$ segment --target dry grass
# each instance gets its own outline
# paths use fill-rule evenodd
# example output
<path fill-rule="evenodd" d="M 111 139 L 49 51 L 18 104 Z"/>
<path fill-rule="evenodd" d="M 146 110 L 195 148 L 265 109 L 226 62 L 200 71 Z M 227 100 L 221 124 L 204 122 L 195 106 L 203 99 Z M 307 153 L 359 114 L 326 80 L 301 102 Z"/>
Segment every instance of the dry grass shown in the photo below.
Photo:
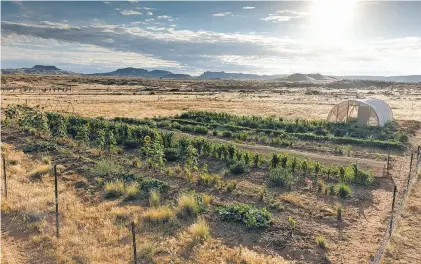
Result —
<path fill-rule="evenodd" d="M 50 174 L 52 171 L 52 167 L 49 165 L 43 165 L 39 166 L 35 169 L 29 173 L 29 177 L 32 178 L 39 178 L 44 175 Z"/>
<path fill-rule="evenodd" d="M 171 222 L 175 219 L 175 214 L 173 210 L 168 206 L 160 206 L 162 207 L 152 208 L 148 209 L 143 215 L 143 219 L 147 222 L 149 222 L 155 224 L 159 224 Z"/>
<path fill-rule="evenodd" d="M 285 264 L 289 262 L 277 257 L 265 256 L 257 253 L 244 247 L 240 247 L 238 251 L 238 255 L 231 259 L 234 263 L 260 264 L 264 263 L 267 264 Z"/>
<path fill-rule="evenodd" d="M 191 194 L 182 194 L 178 197 L 177 201 L 178 205 L 176 209 L 178 215 L 182 217 L 194 217 L 198 214 L 199 207 L 194 196 Z"/>
<path fill-rule="evenodd" d="M 298 194 L 293 192 L 289 192 L 281 196 L 281 198 L 283 201 L 296 206 L 299 207 L 303 207 L 304 205 L 303 206 L 304 201 L 302 197 Z"/>
<path fill-rule="evenodd" d="M 125 192 L 126 198 L 126 199 L 131 200 L 136 199 L 139 193 L 139 183 L 137 182 L 132 182 L 127 184 L 126 184 L 124 192 Z"/>
<path fill-rule="evenodd" d="M 152 261 L 152 259 L 156 251 L 156 249 L 154 245 L 151 243 L 147 242 L 142 244 L 139 246 L 139 257 L 147 261 Z"/>
<path fill-rule="evenodd" d="M 421 219 L 421 182 L 418 178 L 418 182 L 413 187 L 410 194 L 407 199 L 403 213 L 397 229 L 393 235 L 385 253 L 384 263 L 421 263 L 421 250 L 420 252 L 421 244 L 420 227 Z"/>
<path fill-rule="evenodd" d="M 115 198 L 119 197 L 123 195 L 125 190 L 124 186 L 124 182 L 120 180 L 116 180 L 114 181 L 110 181 L 105 183 L 105 197 L 108 198 Z"/>
<path fill-rule="evenodd" d="M 7 201 L 2 199 L 1 209 L 2 215 L 2 228 L 10 232 L 12 228 L 9 223 L 16 224 L 23 232 L 19 232 L 16 237 L 11 232 L 2 233 L 2 258 L 7 257 L 9 262 L 13 259 L 7 256 L 14 256 L 16 263 L 128 263 L 132 261 L 131 233 L 128 227 L 130 222 L 142 215 L 143 220 L 158 223 L 169 222 L 175 220 L 175 212 L 168 206 L 147 209 L 139 205 L 122 205 L 120 200 L 108 201 L 93 200 L 87 203 L 79 188 L 76 192 L 71 182 L 59 181 L 60 225 L 60 240 L 55 239 L 54 221 L 54 180 L 50 177 L 42 177 L 37 181 L 30 181 L 27 172 L 40 168 L 40 162 L 33 161 L 24 155 L 19 166 L 21 170 L 9 179 L 9 197 Z M 181 231 L 173 235 L 167 235 L 163 236 L 150 229 L 136 231 L 142 239 L 142 244 L 138 248 L 139 256 L 148 263 L 168 263 L 172 260 L 176 263 L 237 263 L 239 249 L 227 247 L 218 240 L 206 235 L 205 223 L 200 220 L 188 229 L 193 233 Z M 248 250 L 242 250 L 241 259 L 259 261 L 253 263 L 286 263 L 279 258 L 265 257 Z M 200 237 L 208 237 L 203 242 L 195 244 L 187 259 L 183 252 L 188 242 L 192 240 L 192 233 Z M 24 256 L 17 254 L 23 250 L 13 245 L 25 245 Z M 169 254 L 154 254 L 160 250 Z M 180 199 L 182 205 L 191 203 L 184 203 L 186 198 Z M 11 243 L 12 239 L 16 239 L 16 243 Z M 79 176 L 75 181 L 81 180 Z M 10 150 L 9 154 L 14 152 Z"/>
<path fill-rule="evenodd" d="M 210 235 L 209 226 L 204 218 L 199 218 L 196 222 L 189 227 L 189 231 L 195 241 L 202 241 L 207 239 Z"/>
<path fill-rule="evenodd" d="M 150 207 L 158 207 L 160 204 L 160 192 L 156 190 L 152 190 L 149 194 L 149 203 Z"/>
<path fill-rule="evenodd" d="M 13 152 L 13 153 L 6 155 L 6 162 L 10 165 L 16 165 L 20 164 L 21 161 L 23 157 L 24 153 L 22 152 Z"/>
<path fill-rule="evenodd" d="M 356 91 L 342 89 L 316 88 L 322 93 L 318 95 L 305 95 L 306 88 L 287 87 L 289 93 L 280 93 L 278 89 L 286 89 L 277 83 L 251 81 L 242 83 L 243 85 L 235 88 L 221 89 L 208 93 L 204 88 L 214 84 L 222 84 L 214 81 L 187 81 L 147 80 L 131 79 L 130 82 L 139 82 L 140 87 L 153 87 L 155 94 L 141 93 L 133 93 L 134 86 L 84 82 L 81 78 L 80 82 L 72 82 L 74 92 L 58 93 L 49 93 L 37 92 L 33 94 L 25 94 L 17 92 L 3 92 L 3 105 L 21 103 L 25 103 L 27 98 L 31 106 L 37 105 L 49 99 L 59 99 L 63 101 L 63 94 L 66 102 L 72 102 L 74 108 L 77 113 L 87 116 L 100 116 L 113 117 L 118 116 L 142 118 L 146 117 L 174 115 L 187 110 L 197 110 L 222 111 L 238 114 L 254 114 L 266 116 L 281 114 L 288 117 L 326 118 L 333 105 L 349 98 L 355 98 Z M 421 110 L 421 101 L 419 95 L 419 85 L 409 84 L 405 85 L 397 84 L 390 87 L 375 87 L 375 97 L 386 101 L 391 105 L 395 118 L 402 120 L 418 120 L 418 114 Z M 74 78 L 62 77 L 58 79 L 51 77 L 41 79 L 31 76 L 7 76 L 8 79 L 13 79 L 9 84 L 18 87 L 28 86 L 42 88 L 65 84 Z M 373 97 L 367 89 L 358 91 L 360 96 Z M 183 93 L 171 93 L 166 89 L 177 88 Z M 55 110 L 59 108 L 52 105 L 49 110 Z M 247 89 L 247 93 L 240 92 L 239 89 Z M 116 80 L 122 78 L 110 78 Z"/>

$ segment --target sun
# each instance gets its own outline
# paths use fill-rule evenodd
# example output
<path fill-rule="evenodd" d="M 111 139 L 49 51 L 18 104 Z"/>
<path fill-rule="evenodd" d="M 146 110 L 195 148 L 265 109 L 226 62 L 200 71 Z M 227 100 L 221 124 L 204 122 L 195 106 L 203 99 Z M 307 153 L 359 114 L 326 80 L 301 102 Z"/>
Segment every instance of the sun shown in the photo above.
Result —
<path fill-rule="evenodd" d="M 311 24 L 310 26 L 314 40 L 320 44 L 333 45 L 341 43 L 349 38 L 352 34 L 352 26 L 354 18 L 356 6 L 358 0 L 315 0 L 312 5 L 311 10 Z"/>

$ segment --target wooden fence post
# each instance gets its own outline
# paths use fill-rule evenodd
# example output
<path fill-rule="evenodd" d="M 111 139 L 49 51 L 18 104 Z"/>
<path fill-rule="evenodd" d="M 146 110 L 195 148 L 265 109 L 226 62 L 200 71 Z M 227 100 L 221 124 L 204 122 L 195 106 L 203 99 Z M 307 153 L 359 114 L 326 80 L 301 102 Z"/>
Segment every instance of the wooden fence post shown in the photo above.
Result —
<path fill-rule="evenodd" d="M 57 175 L 57 171 L 56 164 L 54 164 L 53 171 L 54 175 L 55 193 L 55 200 L 56 218 L 56 237 L 59 238 L 59 212 L 58 195 L 58 186 Z"/>
<path fill-rule="evenodd" d="M 3 157 L 3 168 L 4 184 L 4 189 L 5 195 L 6 201 L 8 196 L 7 189 L 7 183 L 6 168 L 6 160 L 4 156 Z"/>
<path fill-rule="evenodd" d="M 133 247 L 133 252 L 134 264 L 137 264 L 137 260 L 136 245 L 135 227 L 135 226 L 134 222 L 134 220 L 131 224 L 132 239 Z"/>
<path fill-rule="evenodd" d="M 395 184 L 394 186 L 393 198 L 392 203 L 392 214 L 394 212 L 395 200 L 396 195 L 397 191 L 397 187 Z"/>

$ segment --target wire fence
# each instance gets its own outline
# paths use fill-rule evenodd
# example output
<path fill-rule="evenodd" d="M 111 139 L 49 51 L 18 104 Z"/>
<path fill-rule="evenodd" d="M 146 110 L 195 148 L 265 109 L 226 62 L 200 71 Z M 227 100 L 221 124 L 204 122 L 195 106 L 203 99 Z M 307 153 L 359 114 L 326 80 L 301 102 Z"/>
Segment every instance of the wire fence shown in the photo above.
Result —
<path fill-rule="evenodd" d="M 399 219 L 411 189 L 411 187 L 417 180 L 417 173 L 421 167 L 421 157 L 420 146 L 418 149 L 415 159 L 413 153 L 411 154 L 411 158 L 409 166 L 410 170 L 408 174 L 408 179 L 405 186 L 403 186 L 403 190 L 398 196 L 396 200 L 396 207 L 392 202 L 392 209 L 391 214 L 387 223 L 386 229 L 381 240 L 379 247 L 375 255 L 371 258 L 372 263 L 376 264 L 380 263 L 381 260 L 387 246 L 391 238 L 393 233 L 398 225 Z"/>

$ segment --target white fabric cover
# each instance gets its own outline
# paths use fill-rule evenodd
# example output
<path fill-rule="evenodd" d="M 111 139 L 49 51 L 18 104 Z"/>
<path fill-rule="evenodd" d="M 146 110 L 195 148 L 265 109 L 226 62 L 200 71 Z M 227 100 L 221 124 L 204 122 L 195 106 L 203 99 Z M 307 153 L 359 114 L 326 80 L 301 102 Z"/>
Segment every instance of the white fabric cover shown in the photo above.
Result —
<path fill-rule="evenodd" d="M 351 114 L 359 110 L 359 106 L 362 105 L 370 107 L 370 117 L 366 125 L 374 125 L 383 126 L 387 123 L 393 120 L 393 114 L 388 104 L 381 100 L 377 99 L 368 99 L 357 99 L 345 101 L 340 103 L 333 107 L 331 111 L 328 116 L 328 121 L 333 122 L 346 122 Z M 358 117 L 358 111 L 357 114 Z"/>

